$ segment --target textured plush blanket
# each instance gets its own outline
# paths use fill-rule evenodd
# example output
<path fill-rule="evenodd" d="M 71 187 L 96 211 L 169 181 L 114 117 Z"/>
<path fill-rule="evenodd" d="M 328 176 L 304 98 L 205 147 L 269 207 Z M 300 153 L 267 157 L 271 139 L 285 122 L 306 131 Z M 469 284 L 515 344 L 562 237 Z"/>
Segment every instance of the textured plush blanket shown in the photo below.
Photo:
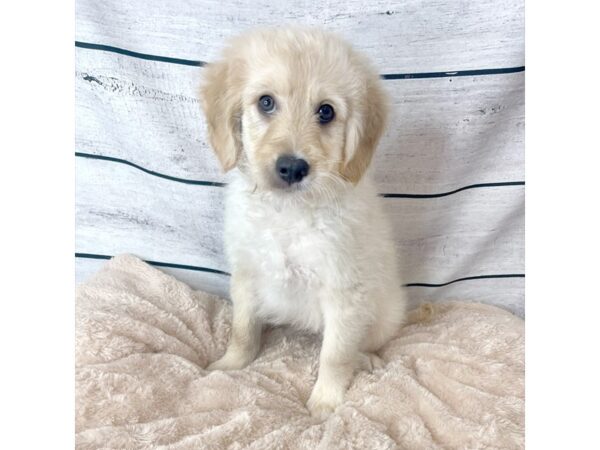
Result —
<path fill-rule="evenodd" d="M 286 329 L 272 329 L 265 332 L 263 348 L 256 361 L 244 370 L 228 372 L 208 372 L 204 368 L 224 352 L 229 332 L 231 309 L 227 301 L 192 289 L 132 256 L 118 256 L 76 291 L 76 448 L 271 449 L 512 449 L 524 447 L 524 323 L 520 318 L 493 306 L 462 303 L 439 304 L 412 313 L 410 323 L 379 352 L 387 366 L 372 373 L 359 372 L 350 387 L 344 403 L 325 422 L 311 418 L 305 406 L 318 371 L 319 338 Z"/>

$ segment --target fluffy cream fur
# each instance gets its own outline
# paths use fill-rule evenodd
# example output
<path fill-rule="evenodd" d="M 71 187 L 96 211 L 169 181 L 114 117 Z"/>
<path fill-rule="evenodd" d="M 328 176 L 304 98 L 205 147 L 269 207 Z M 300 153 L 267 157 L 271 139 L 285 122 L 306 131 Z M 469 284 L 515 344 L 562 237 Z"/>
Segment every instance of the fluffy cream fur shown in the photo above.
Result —
<path fill-rule="evenodd" d="M 227 253 L 232 267 L 231 292 L 234 309 L 233 329 L 229 346 L 224 356 L 211 365 L 211 369 L 239 369 L 251 362 L 259 352 L 262 329 L 265 324 L 290 325 L 312 332 L 323 332 L 319 375 L 307 406 L 317 417 L 327 417 L 341 402 L 356 369 L 371 369 L 381 363 L 375 352 L 399 331 L 404 318 L 405 300 L 401 287 L 391 230 L 374 187 L 366 172 L 385 125 L 388 107 L 378 76 L 365 59 L 336 36 L 314 29 L 270 29 L 251 32 L 233 41 L 225 51 L 223 59 L 205 68 L 202 96 L 211 142 L 225 170 L 238 166 L 235 179 L 228 187 L 225 236 Z M 276 158 L 291 153 L 310 163 L 310 172 L 301 182 L 290 186 L 281 184 L 275 169 Z M 320 124 L 316 112 L 322 104 L 333 105 L 335 117 L 331 124 Z M 265 94 L 275 99 L 276 111 L 268 115 L 258 109 L 258 100 Z"/>
<path fill-rule="evenodd" d="M 305 406 L 317 375 L 319 339 L 284 326 L 264 332 L 263 351 L 244 371 L 209 372 L 204 368 L 225 350 L 230 333 L 231 303 L 191 288 L 132 256 L 118 256 L 76 291 L 76 448 L 81 449 L 299 449 L 519 449 L 524 447 L 524 321 L 497 307 L 462 303 L 437 305 L 427 319 L 415 322 L 411 313 L 403 330 L 379 351 L 386 368 L 357 374 L 343 402 L 325 422 L 311 417 Z"/>

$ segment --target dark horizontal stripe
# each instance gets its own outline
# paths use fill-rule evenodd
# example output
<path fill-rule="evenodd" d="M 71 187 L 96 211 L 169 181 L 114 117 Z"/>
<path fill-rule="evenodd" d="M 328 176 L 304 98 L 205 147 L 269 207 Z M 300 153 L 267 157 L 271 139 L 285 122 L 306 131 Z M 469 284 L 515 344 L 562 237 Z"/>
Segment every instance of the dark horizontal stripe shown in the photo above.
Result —
<path fill-rule="evenodd" d="M 437 284 L 429 283 L 413 283 L 405 284 L 406 287 L 441 287 L 458 282 L 471 280 L 482 279 L 513 278 L 524 278 L 525 274 L 499 274 L 495 275 L 484 275 L 460 278 L 449 282 Z M 154 266 L 165 267 L 213 273 L 223 275 L 230 276 L 230 273 L 214 269 L 197 266 L 179 264 L 146 260 L 143 260 L 147 263 Z M 76 258 L 109 260 L 114 256 L 86 253 L 75 253 Z"/>
<path fill-rule="evenodd" d="M 166 179 L 187 184 L 218 187 L 225 187 L 226 183 L 207 181 L 193 180 L 174 177 L 150 170 L 138 165 L 123 159 L 112 157 L 79 152 L 75 152 L 75 157 L 80 157 L 120 163 L 130 166 L 149 174 Z M 492 187 L 519 186 L 525 185 L 525 181 L 514 181 L 512 182 L 507 182 L 485 183 L 475 184 L 459 188 L 455 190 L 441 193 L 427 194 L 384 193 L 379 195 L 386 198 L 412 198 L 416 199 L 435 198 L 447 196 L 453 194 L 469 189 Z"/>
<path fill-rule="evenodd" d="M 385 80 L 420 79 L 423 78 L 434 78 L 451 77 L 474 76 L 502 74 L 521 72 L 525 70 L 524 66 L 516 67 L 483 69 L 456 71 L 434 72 L 410 73 L 382 74 L 381 77 Z M 136 52 L 112 46 L 83 42 L 79 41 L 75 41 L 75 46 L 81 48 L 105 51 L 142 59 L 183 65 L 200 67 L 208 64 L 203 61 L 168 57 Z"/>
<path fill-rule="evenodd" d="M 519 67 L 498 68 L 486 69 L 468 70 L 449 72 L 429 72 L 417 73 L 395 74 L 385 74 L 381 75 L 382 78 L 387 80 L 408 79 L 431 78 L 456 77 L 489 75 L 505 74 L 521 72 L 525 71 L 525 66 L 517 66 Z"/>
<path fill-rule="evenodd" d="M 80 157 L 114 162 L 127 165 L 135 168 L 151 175 L 152 175 L 169 180 L 187 184 L 206 186 L 224 187 L 227 184 L 218 182 L 206 181 L 193 180 L 174 177 L 150 170 L 138 165 L 123 159 L 112 157 L 79 152 L 75 152 L 75 157 Z"/>
<path fill-rule="evenodd" d="M 466 277 L 453 280 L 448 282 L 442 283 L 411 283 L 404 285 L 407 287 L 441 287 L 449 285 L 455 283 L 463 281 L 482 279 L 487 279 L 510 278 L 524 278 L 526 274 L 497 274 L 493 275 L 485 275 Z"/>
<path fill-rule="evenodd" d="M 197 266 L 178 264 L 158 261 L 144 260 L 148 264 L 159 267 L 165 267 L 196 271 L 212 273 L 223 275 L 230 276 L 230 273 L 215 269 Z M 109 260 L 114 256 L 106 255 L 95 254 L 85 253 L 75 253 L 75 257 L 78 258 L 92 259 Z"/>
<path fill-rule="evenodd" d="M 525 181 L 514 181 L 512 182 L 507 182 L 485 183 L 476 184 L 470 185 L 456 189 L 455 190 L 441 193 L 429 194 L 409 194 L 393 193 L 389 193 L 379 194 L 383 197 L 388 198 L 413 198 L 417 199 L 424 198 L 437 198 L 446 196 L 454 194 L 460 192 L 464 190 L 480 188 L 493 187 L 516 186 L 520 186 L 525 185 Z"/>
<path fill-rule="evenodd" d="M 81 48 L 105 51 L 146 60 L 156 61 L 189 66 L 202 66 L 206 64 L 205 62 L 176 58 L 153 55 L 142 53 L 132 51 L 112 46 L 75 41 L 75 46 Z"/>

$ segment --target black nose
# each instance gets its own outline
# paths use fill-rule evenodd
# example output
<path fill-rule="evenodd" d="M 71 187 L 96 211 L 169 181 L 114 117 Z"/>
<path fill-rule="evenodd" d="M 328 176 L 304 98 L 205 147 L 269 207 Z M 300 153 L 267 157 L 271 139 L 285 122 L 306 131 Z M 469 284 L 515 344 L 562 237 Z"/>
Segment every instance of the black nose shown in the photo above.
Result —
<path fill-rule="evenodd" d="M 276 162 L 276 170 L 281 179 L 288 183 L 290 185 L 301 181 L 309 172 L 310 166 L 306 161 L 292 156 L 285 155 L 279 157 Z"/>

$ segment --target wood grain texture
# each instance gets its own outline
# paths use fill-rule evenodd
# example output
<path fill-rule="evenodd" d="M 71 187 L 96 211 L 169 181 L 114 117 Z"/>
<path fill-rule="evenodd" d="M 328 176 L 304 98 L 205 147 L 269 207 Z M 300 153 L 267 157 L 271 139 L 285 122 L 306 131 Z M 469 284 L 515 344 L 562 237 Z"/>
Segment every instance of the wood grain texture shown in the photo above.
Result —
<path fill-rule="evenodd" d="M 411 306 L 415 306 L 424 302 L 455 301 L 469 301 L 477 303 L 486 303 L 506 309 L 521 317 L 525 317 L 525 307 L 523 297 L 523 293 L 525 289 L 525 278 L 507 278 L 505 279 L 494 279 L 472 280 L 462 282 L 439 288 L 423 288 L 419 287 L 411 288 L 407 288 L 409 293 L 409 299 Z"/>
<path fill-rule="evenodd" d="M 229 277 L 224 275 L 179 269 L 168 267 L 156 267 L 160 270 L 169 274 L 195 288 L 226 298 L 229 296 Z M 81 258 L 76 258 L 75 271 L 75 276 L 76 280 L 87 280 L 94 276 L 102 267 L 108 261 L 104 260 Z"/>
<path fill-rule="evenodd" d="M 524 318 L 523 290 L 525 282 L 523 278 L 509 278 L 505 279 L 487 279 L 466 281 L 439 288 L 407 287 L 410 305 L 412 307 L 424 302 L 432 302 L 457 300 L 491 304 L 511 311 Z M 165 272 L 186 283 L 196 289 L 200 289 L 225 298 L 229 297 L 229 277 L 220 275 L 179 269 L 159 267 L 161 271 Z M 75 276 L 77 280 L 86 280 L 93 276 L 107 261 L 100 260 L 76 258 L 76 272 Z"/>
<path fill-rule="evenodd" d="M 502 75 L 436 79 L 395 80 L 383 82 L 393 104 L 391 122 L 375 156 L 373 167 L 375 178 L 382 192 L 432 193 L 452 190 L 470 183 L 524 180 L 524 73 Z M 180 178 L 215 181 L 226 181 L 207 142 L 204 120 L 196 97 L 202 69 L 142 60 L 93 50 L 77 49 L 76 95 L 78 100 L 76 106 L 76 142 L 78 151 L 124 158 L 149 169 Z"/>
<path fill-rule="evenodd" d="M 524 2 L 520 0 L 407 0 L 403 1 L 361 0 L 308 2 L 303 0 L 277 1 L 260 0 L 251 2 L 239 0 L 225 2 L 214 0 L 180 1 L 140 0 L 97 2 L 78 0 L 77 5 L 76 40 L 111 45 L 139 52 L 180 58 L 209 61 L 216 58 L 225 40 L 246 29 L 261 26 L 280 26 L 294 24 L 319 26 L 341 34 L 359 49 L 367 53 L 384 72 L 425 72 L 520 66 L 524 64 Z"/>
<path fill-rule="evenodd" d="M 318 25 L 340 33 L 371 58 L 381 73 L 410 73 L 511 67 L 523 65 L 523 0 L 437 0 L 318 2 L 295 1 L 275 2 L 217 2 L 213 0 L 101 2 L 78 0 L 76 39 L 156 55 L 207 61 L 215 59 L 227 38 L 253 26 L 297 24 Z M 371 170 L 381 193 L 432 194 L 449 191 L 471 184 L 524 180 L 524 73 L 496 75 L 383 81 L 393 105 L 392 121 L 379 147 Z M 76 48 L 76 151 L 120 158 L 165 175 L 192 180 L 226 182 L 209 147 L 197 97 L 202 68 L 146 60 L 103 51 Z M 77 158 L 76 225 L 76 252 L 102 254 L 132 253 L 147 260 L 193 265 L 228 271 L 222 244 L 223 189 L 169 181 L 114 162 Z M 390 198 L 384 200 L 394 226 L 404 283 L 441 283 L 468 276 L 524 272 L 524 186 L 469 190 L 437 199 Z M 523 278 L 469 280 L 440 288 L 409 287 L 410 302 L 450 300 L 482 301 L 507 308 L 522 316 L 524 312 L 524 282 Z M 227 296 L 228 276 L 194 271 L 162 268 L 196 288 Z M 104 261 L 76 258 L 77 281 L 88 278 Z"/>
<path fill-rule="evenodd" d="M 123 253 L 131 253 L 148 260 L 178 263 L 229 271 L 222 249 L 223 209 L 223 188 L 183 185 L 147 175 L 133 168 L 104 161 L 77 159 L 76 245 L 79 252 L 113 255 Z M 420 282 L 441 283 L 465 276 L 523 271 L 523 187 L 515 187 L 507 189 L 474 190 L 439 199 L 420 200 L 408 199 L 384 199 L 385 205 L 395 225 L 395 237 L 401 260 L 399 278 L 408 283 Z"/>
<path fill-rule="evenodd" d="M 226 271 L 226 264 L 223 256 L 222 231 L 223 189 L 192 186 L 151 177 L 135 169 L 109 162 L 78 159 L 76 165 L 76 247 L 78 252 L 107 254 L 111 255 L 131 252 L 144 259 L 202 266 Z"/>

